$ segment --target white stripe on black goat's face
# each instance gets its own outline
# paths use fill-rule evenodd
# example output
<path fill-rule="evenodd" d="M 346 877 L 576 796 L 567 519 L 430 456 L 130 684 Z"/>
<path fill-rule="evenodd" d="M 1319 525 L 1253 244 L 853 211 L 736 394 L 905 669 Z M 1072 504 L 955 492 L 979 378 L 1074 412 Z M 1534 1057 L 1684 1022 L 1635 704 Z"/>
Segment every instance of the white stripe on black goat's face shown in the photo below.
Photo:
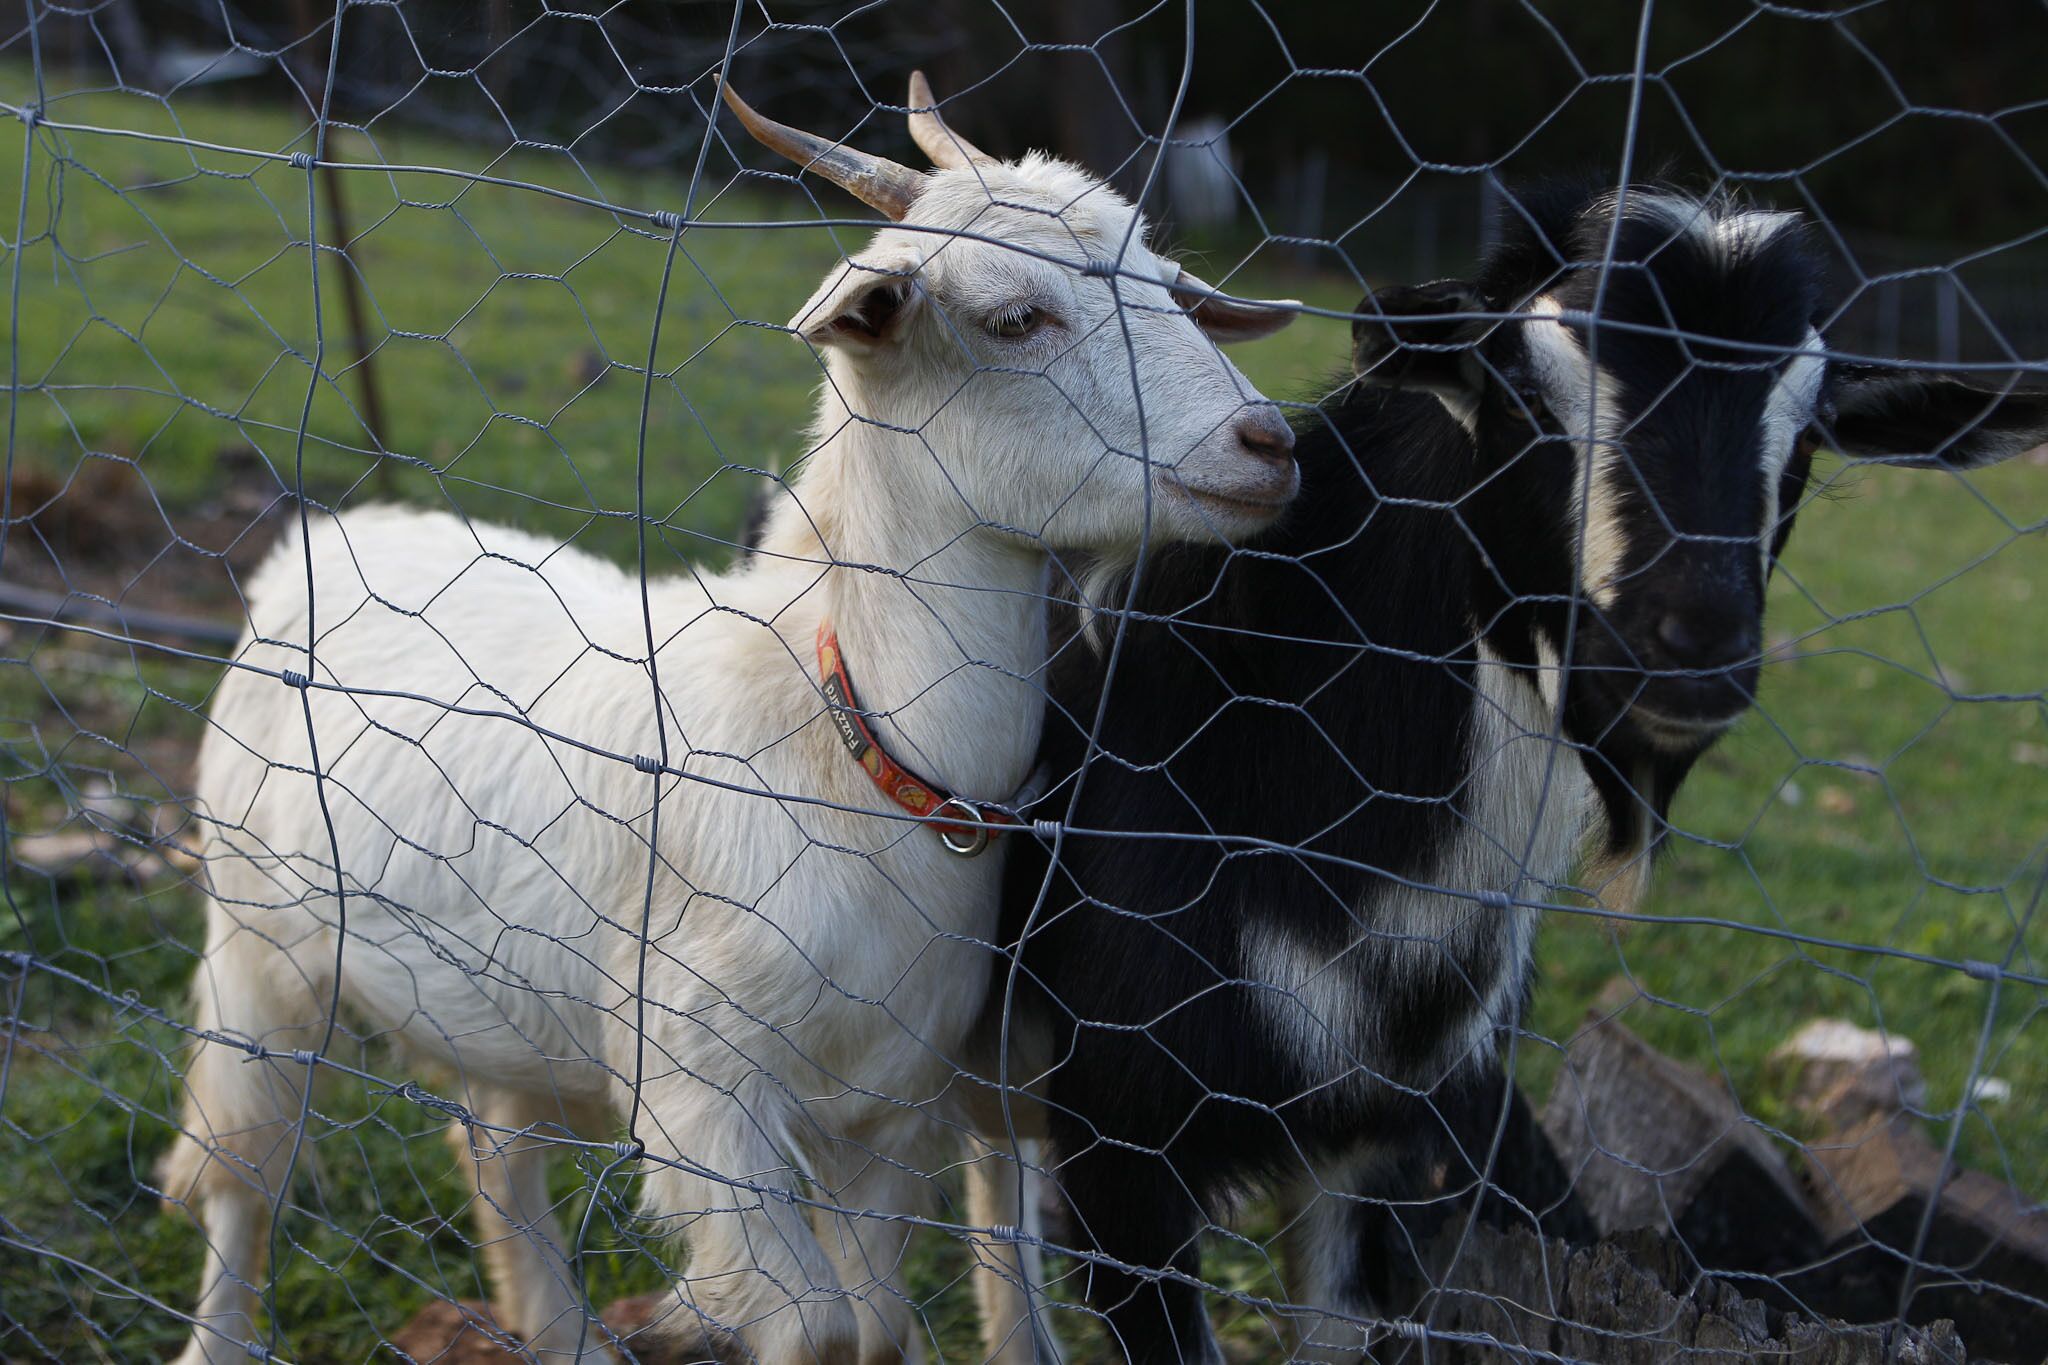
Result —
<path fill-rule="evenodd" d="M 2048 436 L 2048 402 L 2041 394 L 1900 371 L 1830 366 L 1817 325 L 1825 266 L 1800 217 L 1657 189 L 1634 189 L 1618 209 L 1613 193 L 1535 207 L 1512 225 L 1475 280 L 1381 290 L 1363 302 L 1354 329 L 1356 370 L 1366 381 L 1431 390 L 1474 438 L 1483 486 L 1471 505 L 1476 531 L 1507 592 L 1502 616 L 1561 653 L 1569 638 L 1571 710 L 1582 738 L 1602 738 L 1621 725 L 1655 748 L 1696 752 L 1743 712 L 1757 687 L 1766 581 L 1792 524 L 1819 441 L 1860 457 L 1961 468 L 2007 456 Z"/>

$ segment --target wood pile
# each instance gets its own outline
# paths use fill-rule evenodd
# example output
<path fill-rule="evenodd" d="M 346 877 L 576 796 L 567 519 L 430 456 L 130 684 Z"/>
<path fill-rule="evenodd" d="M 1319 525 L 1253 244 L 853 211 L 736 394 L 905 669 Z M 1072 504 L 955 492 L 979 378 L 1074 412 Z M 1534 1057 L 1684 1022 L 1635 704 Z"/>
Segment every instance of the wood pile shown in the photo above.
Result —
<path fill-rule="evenodd" d="M 1615 1010 L 1595 1010 L 1571 1047 L 1540 1124 L 1603 1239 L 1639 1233 L 1667 1241 L 1690 1265 L 1772 1309 L 1859 1324 L 1952 1324 L 1970 1359 L 2036 1365 L 2048 1349 L 2048 1209 L 1987 1173 L 1956 1169 L 1914 1114 L 1927 1097 L 1911 1043 L 1829 1019 L 1808 1024 L 1773 1055 L 1774 1077 L 1821 1137 L 1801 1143 L 1748 1117 L 1723 1080 L 1663 1057 L 1618 1021 Z"/>

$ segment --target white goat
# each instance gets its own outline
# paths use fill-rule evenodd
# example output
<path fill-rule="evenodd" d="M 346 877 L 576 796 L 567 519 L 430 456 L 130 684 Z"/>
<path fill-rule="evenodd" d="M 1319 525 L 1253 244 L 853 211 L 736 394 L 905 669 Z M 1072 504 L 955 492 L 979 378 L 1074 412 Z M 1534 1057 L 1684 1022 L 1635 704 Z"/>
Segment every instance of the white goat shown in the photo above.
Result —
<path fill-rule="evenodd" d="M 1047 548 L 1246 534 L 1268 522 L 1297 486 L 1287 427 L 1213 344 L 1277 329 L 1292 312 L 1219 300 L 1145 247 L 1143 220 L 1101 181 L 1045 156 L 994 162 L 919 113 L 912 125 L 940 168 L 924 175 L 764 120 L 726 92 L 753 135 L 897 219 L 821 288 L 790 325 L 825 357 L 813 446 L 750 562 L 727 574 L 658 579 L 643 594 L 635 577 L 549 540 L 439 514 L 380 506 L 323 517 L 278 547 L 248 587 L 251 639 L 219 688 L 199 762 L 199 794 L 213 826 L 207 948 L 195 980 L 196 1026 L 261 1048 L 202 1043 L 189 1063 L 182 1135 L 163 1163 L 164 1196 L 194 1213 L 210 1241 L 186 1364 L 247 1360 L 271 1220 L 293 1160 L 305 1091 L 337 1000 L 351 1029 L 452 1069 L 477 1125 L 455 1133 L 476 1160 L 478 1222 L 502 1323 L 542 1359 L 603 1358 L 547 1195 L 545 1130 L 596 1138 L 629 1111 L 645 1148 L 643 1210 L 690 1243 L 677 1312 L 703 1351 L 764 1361 L 879 1362 L 917 1353 L 912 1306 L 896 1287 L 907 1223 L 852 1215 L 931 1210 L 934 1170 L 959 1140 L 941 1097 L 988 988 L 999 859 L 963 857 L 888 805 L 845 749 L 821 687 L 814 638 L 833 626 L 882 749 L 954 791 L 1001 802 L 1027 779 L 1040 730 Z M 662 756 L 657 777 L 618 756 Z"/>

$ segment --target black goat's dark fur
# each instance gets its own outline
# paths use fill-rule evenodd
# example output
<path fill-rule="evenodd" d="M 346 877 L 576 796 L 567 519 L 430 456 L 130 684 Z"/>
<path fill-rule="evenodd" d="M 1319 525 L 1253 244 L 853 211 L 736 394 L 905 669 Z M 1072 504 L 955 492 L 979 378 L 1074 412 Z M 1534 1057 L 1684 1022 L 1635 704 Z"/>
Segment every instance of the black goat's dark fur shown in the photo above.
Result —
<path fill-rule="evenodd" d="M 1075 1209 L 1079 1240 L 1135 1265 L 1196 1270 L 1192 1236 L 1237 1188 L 1294 1179 L 1371 1131 L 1428 1116 L 1373 1073 L 1426 1092 L 1460 1067 L 1445 1047 L 1500 974 L 1522 971 L 1473 905 L 1445 908 L 1468 931 L 1409 951 L 1412 970 L 1374 993 L 1372 1013 L 1401 1025 L 1365 1058 L 1304 1057 L 1265 1028 L 1259 997 L 1274 992 L 1246 967 L 1241 929 L 1248 916 L 1288 922 L 1312 943 L 1371 937 L 1375 894 L 1394 878 L 1426 880 L 1433 852 L 1453 836 L 1473 725 L 1477 644 L 1466 604 L 1479 595 L 1481 524 L 1514 509 L 1473 507 L 1474 447 L 1433 397 L 1358 388 L 1300 433 L 1304 488 L 1287 523 L 1248 554 L 1161 553 L 1134 604 L 1153 619 L 1127 625 L 1097 759 L 1087 767 L 1076 827 L 1240 837 L 1300 853 L 1222 842 L 1071 835 L 1041 907 L 1047 861 L 1021 842 L 1009 861 L 1006 942 L 1030 929 L 1021 972 L 1056 1037 L 1050 1089 L 1057 1178 Z M 1117 1325 L 1135 1361 L 1195 1358 L 1183 1325 L 1189 1291 L 1100 1274 L 1090 1296 Z M 1049 688 L 1056 705 L 1043 750 L 1052 772 L 1079 773 L 1104 681 L 1100 659 L 1077 641 L 1059 654 Z M 1069 786 L 1051 791 L 1040 813 L 1064 815 Z"/>

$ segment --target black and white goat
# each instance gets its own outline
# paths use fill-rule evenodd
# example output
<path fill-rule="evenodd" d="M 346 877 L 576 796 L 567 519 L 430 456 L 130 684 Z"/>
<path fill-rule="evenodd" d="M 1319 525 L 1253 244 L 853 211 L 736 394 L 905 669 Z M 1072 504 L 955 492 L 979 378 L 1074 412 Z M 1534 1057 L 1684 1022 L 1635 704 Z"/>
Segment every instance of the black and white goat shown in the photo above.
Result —
<path fill-rule="evenodd" d="M 1830 363 L 1820 331 L 1823 262 L 1799 216 L 1655 188 L 1548 187 L 1523 196 L 1475 280 L 1381 290 L 1360 305 L 1353 385 L 1299 424 L 1304 494 L 1281 523 L 1239 551 L 1163 550 L 1141 583 L 1108 679 L 1101 652 L 1071 644 L 1056 661 L 1044 755 L 1066 781 L 1039 812 L 1069 819 L 1058 868 L 1023 843 L 1010 863 L 1006 935 L 1021 939 L 1022 1021 L 1050 1033 L 1048 1065 L 1014 1065 L 1010 1076 L 1042 1096 L 1078 1243 L 1107 1257 L 1089 1269 L 1089 1294 L 1135 1362 L 1220 1360 L 1197 1290 L 1200 1232 L 1240 1191 L 1265 1186 L 1294 1199 L 1288 1298 L 1305 1310 L 1304 1357 L 1358 1351 L 1377 1296 L 1371 1206 L 1353 1192 L 1396 1188 L 1443 1128 L 1430 1099 L 1489 1050 L 1527 992 L 1540 906 L 1571 880 L 1615 903 L 1633 904 L 1672 796 L 1698 758 L 1753 699 L 1767 580 L 1805 493 L 1816 443 L 1853 457 L 1956 469 L 1991 463 L 2048 439 L 2048 399 L 1926 374 Z"/>

